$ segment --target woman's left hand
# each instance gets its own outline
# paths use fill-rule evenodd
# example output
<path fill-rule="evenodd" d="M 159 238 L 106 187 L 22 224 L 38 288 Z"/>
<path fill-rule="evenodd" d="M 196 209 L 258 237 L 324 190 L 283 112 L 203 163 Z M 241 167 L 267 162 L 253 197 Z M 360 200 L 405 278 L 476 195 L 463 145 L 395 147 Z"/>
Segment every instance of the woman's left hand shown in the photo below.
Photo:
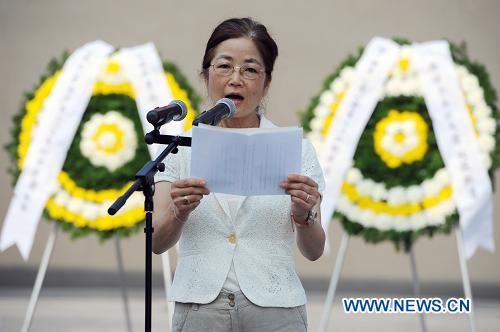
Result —
<path fill-rule="evenodd" d="M 318 190 L 318 184 L 308 176 L 290 173 L 288 176 L 287 180 L 281 182 L 280 186 L 286 190 L 288 194 L 290 194 L 292 202 L 291 208 L 291 212 L 296 220 L 305 220 L 307 217 L 309 212 L 320 200 L 320 194 Z"/>

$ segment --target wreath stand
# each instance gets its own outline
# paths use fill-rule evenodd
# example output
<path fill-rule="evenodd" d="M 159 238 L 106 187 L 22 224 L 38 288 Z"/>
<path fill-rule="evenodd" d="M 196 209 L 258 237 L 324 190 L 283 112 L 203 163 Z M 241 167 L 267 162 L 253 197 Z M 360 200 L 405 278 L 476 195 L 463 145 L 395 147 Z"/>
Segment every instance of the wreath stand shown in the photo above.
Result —
<path fill-rule="evenodd" d="M 323 309 L 319 331 L 322 332 L 326 332 L 328 327 L 332 306 L 340 277 L 340 276 L 350 237 L 344 230 L 341 240 L 336 258 L 334 267 Z M 476 328 L 472 295 L 466 260 L 462 235 L 460 228 L 456 225 L 455 232 L 463 286 L 465 297 L 470 299 L 471 309 L 469 315 L 469 324 L 471 332 L 477 332 Z M 408 255 L 409 255 L 412 272 L 413 289 L 415 297 L 421 297 L 421 292 L 420 283 L 418 278 L 415 257 L 412 247 Z M 424 313 L 420 313 L 419 317 L 421 329 L 424 332 L 428 331 L 427 330 Z"/>
<path fill-rule="evenodd" d="M 29 303 L 21 330 L 21 332 L 28 332 L 30 329 L 42 286 L 52 254 L 55 244 L 57 236 L 59 230 L 59 226 L 57 222 L 53 222 L 53 226 L 48 238 L 32 291 Z M 125 274 L 121 249 L 120 240 L 119 236 L 115 236 L 115 245 L 117 257 L 118 267 L 120 278 L 120 285 L 123 302 L 127 328 L 127 332 L 132 332 L 128 295 L 125 280 Z"/>

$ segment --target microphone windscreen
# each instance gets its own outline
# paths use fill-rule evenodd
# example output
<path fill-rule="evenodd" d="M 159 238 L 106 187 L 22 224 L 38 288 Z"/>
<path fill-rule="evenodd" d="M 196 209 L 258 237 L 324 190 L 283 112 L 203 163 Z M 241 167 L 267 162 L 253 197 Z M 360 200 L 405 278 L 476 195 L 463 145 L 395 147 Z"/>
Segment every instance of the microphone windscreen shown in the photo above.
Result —
<path fill-rule="evenodd" d="M 229 111 L 229 114 L 224 118 L 229 118 L 233 116 L 236 111 L 236 106 L 232 100 L 228 98 L 223 98 L 219 100 L 218 100 L 216 104 L 224 104 L 228 107 Z"/>
<path fill-rule="evenodd" d="M 185 103 L 181 100 L 174 100 L 169 104 L 174 104 L 178 105 L 181 109 L 181 114 L 174 116 L 173 119 L 174 121 L 178 121 L 182 120 L 186 117 L 187 113 L 187 107 Z"/>

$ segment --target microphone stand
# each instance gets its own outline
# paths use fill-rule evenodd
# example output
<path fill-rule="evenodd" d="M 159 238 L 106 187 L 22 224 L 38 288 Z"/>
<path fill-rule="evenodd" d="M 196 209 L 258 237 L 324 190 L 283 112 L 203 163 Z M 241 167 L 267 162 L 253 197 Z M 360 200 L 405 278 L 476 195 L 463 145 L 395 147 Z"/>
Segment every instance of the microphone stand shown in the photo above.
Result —
<path fill-rule="evenodd" d="M 148 161 L 135 175 L 135 181 L 124 194 L 115 201 L 108 210 L 109 215 L 114 215 L 125 203 L 130 196 L 136 191 L 142 191 L 145 197 L 144 209 L 146 213 L 146 222 L 144 230 L 146 238 L 145 263 L 146 261 L 145 284 L 145 332 L 151 332 L 152 283 L 152 237 L 154 230 L 152 223 L 152 213 L 154 209 L 153 202 L 153 197 L 155 189 L 154 176 L 158 171 L 162 172 L 165 170 L 165 166 L 162 162 L 169 153 L 178 153 L 178 145 L 185 146 L 191 146 L 191 138 L 178 136 L 165 135 L 161 135 L 159 131 L 160 123 L 153 131 L 145 135 L 145 140 L 147 144 L 159 143 L 168 144 L 167 148 L 154 160 Z"/>

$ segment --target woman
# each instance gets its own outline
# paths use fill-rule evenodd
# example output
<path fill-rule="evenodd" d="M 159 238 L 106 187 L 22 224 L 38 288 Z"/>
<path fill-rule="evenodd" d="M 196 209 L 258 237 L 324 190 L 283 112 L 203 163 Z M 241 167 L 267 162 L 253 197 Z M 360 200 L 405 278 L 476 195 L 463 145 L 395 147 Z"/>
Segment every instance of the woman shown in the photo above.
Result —
<path fill-rule="evenodd" d="M 169 300 L 176 301 L 172 331 L 306 331 L 307 325 L 305 293 L 294 269 L 293 256 L 294 238 L 303 256 L 314 261 L 322 255 L 325 239 L 319 216 L 320 192 L 324 186 L 323 176 L 314 151 L 310 143 L 304 140 L 302 150 L 302 174 L 291 174 L 280 184 L 289 195 L 278 196 L 252 196 L 248 197 L 210 193 L 203 179 L 189 177 L 190 149 L 180 147 L 178 155 L 170 155 L 165 159 L 166 170 L 156 176 L 153 251 L 159 254 L 169 249 L 180 239 L 177 267 Z M 259 112 L 259 107 L 269 88 L 274 64 L 279 50 L 263 25 L 248 18 L 226 20 L 216 27 L 208 41 L 202 65 L 202 74 L 210 100 L 214 102 L 224 97 L 232 99 L 237 107 L 234 117 L 221 121 L 220 126 L 229 128 L 276 127 Z"/>

